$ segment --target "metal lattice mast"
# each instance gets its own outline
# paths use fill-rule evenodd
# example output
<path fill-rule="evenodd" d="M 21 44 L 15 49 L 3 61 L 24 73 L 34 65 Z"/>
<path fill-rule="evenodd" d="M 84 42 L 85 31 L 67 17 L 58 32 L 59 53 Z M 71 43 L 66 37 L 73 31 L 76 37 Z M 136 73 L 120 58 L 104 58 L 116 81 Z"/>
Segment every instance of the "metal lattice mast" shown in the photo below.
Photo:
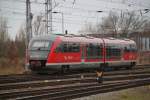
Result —
<path fill-rule="evenodd" d="M 26 0 L 26 33 L 27 43 L 27 45 L 32 37 L 32 24 L 31 26 L 32 20 L 32 16 L 33 18 L 31 11 L 30 0 Z"/>
<path fill-rule="evenodd" d="M 45 0 L 45 21 L 46 19 L 45 26 L 46 34 L 51 33 L 52 33 L 52 0 Z"/>
<path fill-rule="evenodd" d="M 30 39 L 32 38 L 32 25 L 31 24 L 32 23 L 32 18 L 33 17 L 31 12 L 31 7 L 30 7 L 30 0 L 26 0 L 26 43 L 25 44 L 26 44 L 26 52 L 25 52 L 25 56 L 27 58 L 28 55 L 27 56 L 28 44 L 29 44 Z M 25 66 L 25 69 L 27 71 L 28 69 L 27 66 Z M 26 62 L 28 62 L 26 61 Z M 27 60 L 27 59 L 26 59 Z"/>

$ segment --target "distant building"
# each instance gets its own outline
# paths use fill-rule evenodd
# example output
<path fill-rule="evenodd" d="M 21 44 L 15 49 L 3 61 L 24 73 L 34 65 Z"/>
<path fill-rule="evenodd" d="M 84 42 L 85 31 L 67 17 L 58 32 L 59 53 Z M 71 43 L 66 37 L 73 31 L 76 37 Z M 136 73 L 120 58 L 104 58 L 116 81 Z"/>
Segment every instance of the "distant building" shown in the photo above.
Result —
<path fill-rule="evenodd" d="M 148 33 L 138 33 L 134 32 L 136 33 L 132 33 L 128 36 L 136 42 L 139 49 L 141 51 L 145 52 L 146 51 L 150 51 L 150 33 L 146 32 Z"/>

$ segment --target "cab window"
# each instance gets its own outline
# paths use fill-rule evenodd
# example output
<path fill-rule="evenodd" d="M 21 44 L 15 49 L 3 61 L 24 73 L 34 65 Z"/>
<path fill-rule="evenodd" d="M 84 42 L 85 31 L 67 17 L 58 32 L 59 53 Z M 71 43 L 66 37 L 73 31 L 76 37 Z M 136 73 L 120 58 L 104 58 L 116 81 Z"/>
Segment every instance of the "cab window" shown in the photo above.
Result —
<path fill-rule="evenodd" d="M 47 40 L 36 40 L 32 41 L 31 45 L 29 47 L 30 50 L 49 50 L 50 46 L 51 46 L 52 42 Z"/>
<path fill-rule="evenodd" d="M 131 45 L 126 45 L 124 48 L 124 52 L 137 52 L 137 48 L 135 44 L 129 44 Z"/>

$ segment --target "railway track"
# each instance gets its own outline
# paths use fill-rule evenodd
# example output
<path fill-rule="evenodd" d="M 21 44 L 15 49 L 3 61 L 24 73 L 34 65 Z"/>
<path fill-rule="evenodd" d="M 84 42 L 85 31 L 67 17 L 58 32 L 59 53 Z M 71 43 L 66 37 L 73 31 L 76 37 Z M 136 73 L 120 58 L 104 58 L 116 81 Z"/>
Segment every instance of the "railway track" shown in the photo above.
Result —
<path fill-rule="evenodd" d="M 43 80 L 39 75 L 37 79 L 35 75 L 32 81 L 32 79 L 19 81 L 18 84 L 16 81 L 12 82 L 13 81 L 7 81 L 0 83 L 0 99 L 32 99 L 30 100 L 36 99 L 34 100 L 41 99 L 60 100 L 66 99 L 67 98 L 71 99 L 83 96 L 85 96 L 93 94 L 108 92 L 127 88 L 150 84 L 150 67 L 146 66 L 148 67 L 138 67 L 130 71 L 130 70 L 106 72 L 104 74 L 103 80 L 103 84 L 98 84 L 96 78 L 96 74 L 94 73 L 88 73 L 76 74 L 60 76 L 56 77 L 57 76 L 51 77 L 53 76 L 46 76 Z M 1 78 L 0 76 L 0 81 L 4 80 L 4 76 L 2 76 Z M 16 79 L 21 79 L 20 77 L 16 76 Z M 21 76 L 22 78 L 26 76 Z M 52 77 L 51 79 L 49 78 Z"/>
<path fill-rule="evenodd" d="M 76 73 L 73 72 L 70 76 L 70 72 L 68 75 L 62 75 L 64 76 L 60 75 L 54 75 L 56 74 L 52 75 L 42 75 L 28 74 L 24 74 L 8 75 L 1 75 L 0 77 L 0 81 L 1 85 L 3 83 L 13 83 L 24 82 L 28 81 L 41 80 L 47 80 L 60 79 L 73 78 L 80 77 L 82 75 L 87 76 L 91 76 L 91 75 L 95 76 L 95 73 L 91 72 L 93 73 L 89 72 L 91 73 L 78 73 L 74 72 Z M 136 74 L 136 72 L 139 73 L 137 72 L 138 70 L 140 74 L 141 70 L 143 71 L 147 71 L 145 70 L 150 69 L 150 65 L 146 65 L 142 66 L 143 65 L 136 65 L 139 67 L 135 67 L 131 70 L 122 70 L 110 72 L 105 71 L 106 75 L 111 74 L 111 75 L 118 74 L 124 74 L 122 73 L 126 74 L 130 74 L 130 71 L 132 74 L 134 70 Z"/>
<path fill-rule="evenodd" d="M 101 93 L 110 92 L 114 91 L 128 88 L 132 87 L 136 87 L 138 86 L 150 84 L 150 78 L 146 79 L 143 79 L 131 81 L 116 82 L 111 84 L 101 84 L 103 85 L 96 84 L 91 86 L 81 87 L 73 89 L 71 88 L 67 90 L 55 92 L 54 90 L 53 93 L 48 92 L 46 93 L 41 94 L 41 93 L 37 95 L 31 96 L 33 95 L 29 96 L 15 98 L 18 100 L 22 100 L 22 99 L 26 100 L 27 99 L 36 100 L 40 98 L 44 99 L 53 100 L 61 100 L 70 99 L 77 98 L 85 96 L 89 96 L 89 95 Z"/>
<path fill-rule="evenodd" d="M 67 97 L 71 95 L 71 97 L 72 98 L 76 98 L 77 93 L 79 97 L 80 96 L 85 96 L 85 93 L 87 96 L 87 93 L 91 93 L 91 92 L 95 93 L 95 91 L 102 91 L 98 93 L 110 92 L 110 90 L 114 90 L 113 91 L 117 88 L 122 89 L 126 88 L 139 86 L 144 85 L 150 84 L 150 78 L 142 78 L 144 79 L 138 78 L 139 79 L 130 80 L 126 80 L 128 79 L 121 81 L 105 82 L 102 84 L 98 84 L 97 82 L 87 83 L 77 83 L 66 85 L 59 85 L 56 87 L 45 87 L 30 89 L 15 91 L 13 90 L 14 93 L 11 92 L 4 95 L 4 93 L 2 98 L 6 98 L 23 99 L 29 99 L 33 100 L 34 99 L 36 100 L 40 98 L 46 99 L 55 99 L 54 100 L 59 97 L 59 100 L 62 100 L 62 96 L 64 98 L 70 98 L 70 97 Z M 2 94 L 1 95 L 2 97 Z M 76 96 L 73 96 L 74 95 Z"/>

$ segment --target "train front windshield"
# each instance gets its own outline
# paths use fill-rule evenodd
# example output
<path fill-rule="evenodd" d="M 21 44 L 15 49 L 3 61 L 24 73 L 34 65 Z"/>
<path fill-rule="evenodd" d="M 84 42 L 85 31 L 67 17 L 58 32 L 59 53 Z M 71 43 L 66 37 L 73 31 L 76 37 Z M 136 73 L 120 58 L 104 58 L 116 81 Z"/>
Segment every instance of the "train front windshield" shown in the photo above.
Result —
<path fill-rule="evenodd" d="M 52 44 L 52 41 L 48 40 L 33 40 L 30 42 L 29 49 L 30 60 L 46 60 L 48 55 L 50 51 L 50 48 Z"/>
<path fill-rule="evenodd" d="M 49 41 L 45 41 L 47 40 L 43 41 L 36 40 L 32 42 L 30 48 L 30 50 L 50 50 L 51 42 Z"/>

